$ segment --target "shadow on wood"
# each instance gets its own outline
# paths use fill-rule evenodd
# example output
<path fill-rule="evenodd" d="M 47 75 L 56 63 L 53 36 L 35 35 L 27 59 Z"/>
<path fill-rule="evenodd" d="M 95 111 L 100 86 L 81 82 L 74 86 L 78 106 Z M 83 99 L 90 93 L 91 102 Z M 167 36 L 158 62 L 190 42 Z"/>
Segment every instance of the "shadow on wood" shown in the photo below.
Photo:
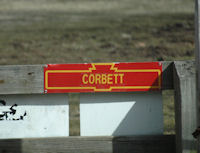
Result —
<path fill-rule="evenodd" d="M 175 153 L 175 135 L 162 135 L 160 136 L 143 136 L 121 137 L 72 137 L 52 138 L 48 138 L 16 139 L 4 140 L 0 140 L 0 153 Z"/>
<path fill-rule="evenodd" d="M 172 135 L 166 135 L 164 136 L 146 136 L 128 137 L 130 138 L 124 137 L 117 137 L 113 139 L 113 153 L 175 153 L 175 137 Z"/>
<path fill-rule="evenodd" d="M 22 142 L 21 144 L 22 141 L 19 139 L 9 139 L 5 140 L 0 140 L 0 153 L 22 153 L 22 144 L 21 146 Z"/>

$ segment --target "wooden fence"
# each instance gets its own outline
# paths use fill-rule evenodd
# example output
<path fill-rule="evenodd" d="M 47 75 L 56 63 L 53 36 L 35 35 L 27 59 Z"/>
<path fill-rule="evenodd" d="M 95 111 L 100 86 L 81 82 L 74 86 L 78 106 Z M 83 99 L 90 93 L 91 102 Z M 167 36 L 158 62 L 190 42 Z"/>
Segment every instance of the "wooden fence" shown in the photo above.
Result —
<path fill-rule="evenodd" d="M 176 131 L 176 135 L 144 136 L 123 136 L 115 137 L 111 136 L 103 137 L 68 137 L 46 138 L 16 139 L 0 139 L 0 153 L 72 153 L 176 153 L 188 153 L 196 149 L 196 140 L 191 136 L 196 127 L 196 108 L 195 106 L 196 96 L 195 69 L 193 61 L 178 61 L 176 62 L 162 62 L 163 68 L 163 72 L 162 79 L 163 77 L 162 90 L 174 90 L 175 94 L 175 113 Z M 43 94 L 43 86 L 44 82 L 43 73 L 43 67 L 46 65 L 27 65 L 23 66 L 0 66 L 0 95 L 19 94 Z"/>

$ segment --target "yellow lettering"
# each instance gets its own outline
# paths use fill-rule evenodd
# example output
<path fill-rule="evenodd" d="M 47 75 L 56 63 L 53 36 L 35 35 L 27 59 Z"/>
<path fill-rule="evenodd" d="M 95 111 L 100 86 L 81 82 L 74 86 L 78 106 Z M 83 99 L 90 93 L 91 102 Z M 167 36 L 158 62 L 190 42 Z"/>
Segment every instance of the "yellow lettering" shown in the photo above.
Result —
<path fill-rule="evenodd" d="M 106 84 L 107 80 L 106 74 L 102 74 L 101 79 L 102 84 Z"/>
<path fill-rule="evenodd" d="M 109 84 L 113 84 L 113 79 L 112 81 L 113 77 L 112 79 L 113 74 L 108 74 L 107 79 L 107 83 Z"/>
<path fill-rule="evenodd" d="M 118 82 L 117 78 L 118 76 L 118 74 L 114 74 L 115 80 L 115 84 L 119 83 Z"/>
<path fill-rule="evenodd" d="M 96 74 L 95 77 L 95 84 L 99 84 L 97 83 L 101 84 L 101 75 L 100 74 Z"/>
<path fill-rule="evenodd" d="M 82 82 L 85 84 L 89 83 L 88 82 L 86 79 L 86 76 L 88 79 L 88 74 L 84 74 L 82 78 Z"/>
<path fill-rule="evenodd" d="M 120 78 L 120 82 L 122 85 L 123 81 L 124 74 L 119 74 Z"/>
<path fill-rule="evenodd" d="M 94 84 L 95 80 L 94 74 L 90 74 L 89 78 L 89 82 L 90 84 Z"/>
<path fill-rule="evenodd" d="M 123 84 L 123 82 L 124 74 L 122 73 L 120 74 L 83 74 L 82 79 L 83 84 L 89 84 L 87 83 L 92 84 L 119 84 L 117 83 Z"/>

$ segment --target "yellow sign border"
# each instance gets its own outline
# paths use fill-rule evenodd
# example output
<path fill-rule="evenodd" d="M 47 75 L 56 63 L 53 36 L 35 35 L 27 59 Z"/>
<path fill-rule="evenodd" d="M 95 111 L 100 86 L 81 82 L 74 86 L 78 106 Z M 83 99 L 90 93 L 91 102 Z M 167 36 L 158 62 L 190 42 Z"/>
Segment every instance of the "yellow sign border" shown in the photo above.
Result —
<path fill-rule="evenodd" d="M 69 89 L 91 89 L 95 91 L 102 91 L 100 92 L 107 91 L 112 91 L 114 89 L 161 89 L 161 73 L 160 69 L 146 69 L 128 70 L 118 70 L 118 68 L 114 67 L 115 65 L 115 63 L 91 63 L 92 67 L 87 70 L 47 70 L 45 73 L 45 89 L 62 89 L 60 90 Z M 111 66 L 110 70 L 114 70 L 116 72 L 157 72 L 158 74 L 158 86 L 112 86 L 108 89 L 98 89 L 95 87 L 49 87 L 48 84 L 48 74 L 51 73 L 84 73 L 82 72 L 88 73 L 94 71 L 92 70 L 96 70 L 96 65 L 111 65 Z"/>

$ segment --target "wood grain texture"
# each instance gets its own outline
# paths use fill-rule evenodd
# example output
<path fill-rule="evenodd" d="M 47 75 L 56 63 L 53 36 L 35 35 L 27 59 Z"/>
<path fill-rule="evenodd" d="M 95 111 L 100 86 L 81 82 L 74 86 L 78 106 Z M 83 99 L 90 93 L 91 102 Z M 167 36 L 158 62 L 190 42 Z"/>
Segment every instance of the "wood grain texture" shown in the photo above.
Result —
<path fill-rule="evenodd" d="M 21 65 L 19 66 L 0 66 L 0 94 L 24 94 L 39 93 L 43 93 L 43 77 L 43 66 L 45 65 Z"/>
<path fill-rule="evenodd" d="M 77 137 L 57 138 L 53 138 L 33 139 L 22 139 L 4 140 L 0 140 L 0 153 L 175 153 L 175 135 L 164 135 L 162 136 L 154 136 L 120 137 Z"/>
<path fill-rule="evenodd" d="M 27 94 L 36 93 L 40 94 L 43 93 L 44 87 L 43 89 L 44 83 L 43 68 L 45 65 L 15 65 L 11 66 L 0 66 L 0 94 Z M 172 68 L 173 62 L 162 62 L 163 64 L 163 76 L 162 74 L 163 80 L 162 90 L 169 89 L 173 89 L 173 81 Z"/>
<path fill-rule="evenodd" d="M 189 153 L 194 150 L 196 150 L 196 142 L 191 133 L 195 130 L 196 126 L 196 117 L 197 119 L 196 112 L 196 88 L 195 67 L 195 63 L 190 61 L 183 61 L 181 62 L 174 62 L 174 78 L 175 98 L 175 113 L 176 133 L 176 148 L 177 153 Z"/>
<path fill-rule="evenodd" d="M 195 48 L 196 66 L 197 74 L 196 72 L 197 86 L 196 91 L 197 93 L 196 98 L 197 114 L 198 118 L 197 119 L 197 125 L 199 128 L 200 124 L 200 0 L 195 0 Z M 198 153 L 200 153 L 200 135 L 198 138 Z"/>

